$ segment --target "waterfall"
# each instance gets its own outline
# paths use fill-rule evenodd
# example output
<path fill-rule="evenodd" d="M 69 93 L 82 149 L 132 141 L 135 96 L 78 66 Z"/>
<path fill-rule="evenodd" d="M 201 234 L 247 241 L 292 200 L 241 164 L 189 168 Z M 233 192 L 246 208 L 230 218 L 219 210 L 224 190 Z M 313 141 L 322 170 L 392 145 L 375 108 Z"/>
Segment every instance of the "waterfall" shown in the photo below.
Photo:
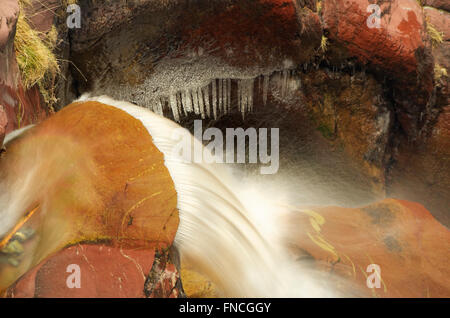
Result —
<path fill-rule="evenodd" d="M 84 95 L 79 101 L 94 100 L 119 108 L 142 122 L 152 137 L 155 144 L 165 157 L 165 163 L 174 182 L 178 197 L 178 207 L 180 214 L 180 223 L 175 242 L 180 251 L 182 259 L 188 259 L 205 273 L 224 290 L 226 296 L 239 297 L 322 297 L 333 296 L 332 292 L 323 286 L 324 279 L 320 279 L 289 258 L 281 241 L 281 231 L 277 224 L 277 219 L 283 215 L 283 209 L 267 200 L 272 194 L 251 190 L 252 184 L 242 184 L 242 180 L 236 180 L 228 169 L 224 165 L 185 162 L 174 151 L 175 146 L 186 133 L 191 139 L 193 149 L 205 149 L 192 135 L 177 124 L 144 108 L 124 102 L 115 101 L 107 97 L 90 98 Z M 217 96 L 220 103 L 212 103 L 214 112 L 218 104 L 221 109 L 228 108 L 229 97 L 225 100 L 219 96 L 229 96 L 230 84 L 228 80 L 218 80 L 216 84 L 218 95 L 213 93 L 209 96 Z M 242 83 L 242 95 L 246 102 L 246 108 L 251 102 L 250 89 L 254 83 L 249 81 Z M 193 97 L 194 109 L 199 110 L 199 97 L 202 90 L 192 91 Z"/>

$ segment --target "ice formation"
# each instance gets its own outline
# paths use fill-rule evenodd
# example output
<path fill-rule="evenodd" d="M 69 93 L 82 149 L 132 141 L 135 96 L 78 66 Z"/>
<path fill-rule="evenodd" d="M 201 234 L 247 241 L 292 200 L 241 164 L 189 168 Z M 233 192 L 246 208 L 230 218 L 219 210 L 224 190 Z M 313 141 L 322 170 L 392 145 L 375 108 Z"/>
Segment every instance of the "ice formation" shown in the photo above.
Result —
<path fill-rule="evenodd" d="M 156 101 L 147 105 L 151 109 L 162 116 L 167 108 L 172 114 L 173 118 L 176 122 L 180 122 L 183 117 L 193 113 L 200 116 L 203 119 L 207 118 L 216 119 L 223 115 L 236 111 L 240 112 L 244 118 L 246 114 L 255 111 L 255 100 L 262 101 L 262 106 L 266 106 L 270 95 L 281 100 L 287 98 L 301 86 L 301 81 L 299 76 L 295 70 L 284 70 L 272 73 L 255 77 L 238 79 L 220 78 L 211 80 L 207 85 L 173 92 L 168 96 L 159 96 Z"/>

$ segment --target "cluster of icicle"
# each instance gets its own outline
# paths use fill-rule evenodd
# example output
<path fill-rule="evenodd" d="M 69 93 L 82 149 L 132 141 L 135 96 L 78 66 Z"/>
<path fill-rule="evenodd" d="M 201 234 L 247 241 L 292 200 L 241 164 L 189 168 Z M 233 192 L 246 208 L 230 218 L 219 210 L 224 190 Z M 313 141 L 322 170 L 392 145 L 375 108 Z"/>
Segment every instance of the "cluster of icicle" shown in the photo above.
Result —
<path fill-rule="evenodd" d="M 272 94 L 276 94 L 283 98 L 300 87 L 301 81 L 295 71 L 291 70 L 284 70 L 270 75 L 263 75 L 255 78 L 237 79 L 214 79 L 207 86 L 177 92 L 168 96 L 164 96 L 157 98 L 155 105 L 153 105 L 152 110 L 162 116 L 166 107 L 172 111 L 173 117 L 176 122 L 180 122 L 181 118 L 191 113 L 202 116 L 202 119 L 209 118 L 217 119 L 222 114 L 228 114 L 235 110 L 240 112 L 244 117 L 246 113 L 254 112 L 254 94 L 262 94 L 263 106 L 267 104 L 269 92 L 273 90 Z M 232 81 L 236 82 L 237 92 L 234 89 L 232 97 Z M 236 105 L 232 105 L 232 100 L 236 102 Z"/>

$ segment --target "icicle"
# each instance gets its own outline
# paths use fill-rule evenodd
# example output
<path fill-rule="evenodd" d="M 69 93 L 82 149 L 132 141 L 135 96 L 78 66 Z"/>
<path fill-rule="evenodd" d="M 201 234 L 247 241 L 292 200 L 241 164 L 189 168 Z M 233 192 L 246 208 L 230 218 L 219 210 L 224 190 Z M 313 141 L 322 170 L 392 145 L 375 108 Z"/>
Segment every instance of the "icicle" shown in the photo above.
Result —
<path fill-rule="evenodd" d="M 227 88 L 226 90 L 227 81 L 226 79 L 222 79 L 222 97 L 221 95 L 222 101 L 222 105 L 223 113 L 226 114 L 227 114 L 227 100 L 226 102 L 227 96 Z"/>
<path fill-rule="evenodd" d="M 203 93 L 205 105 L 206 111 L 206 116 L 209 118 L 211 118 L 210 104 L 209 97 L 209 85 L 208 85 L 203 88 Z"/>
<path fill-rule="evenodd" d="M 227 100 L 228 96 L 227 87 L 227 79 L 226 79 L 222 80 L 222 82 L 223 90 L 222 88 L 223 100 L 223 110 L 226 115 L 228 112 L 228 105 Z"/>
<path fill-rule="evenodd" d="M 241 111 L 243 119 L 245 119 L 245 115 L 247 110 L 247 93 L 246 95 L 247 89 L 247 84 L 245 80 L 241 80 Z"/>
<path fill-rule="evenodd" d="M 254 86 L 254 79 L 249 79 L 248 82 L 247 94 L 248 94 L 247 100 L 248 104 L 248 110 L 249 112 L 253 112 L 253 108 L 254 102 L 253 104 Z"/>
<path fill-rule="evenodd" d="M 199 108 L 199 109 L 202 119 L 205 119 L 205 112 L 204 101 L 203 97 L 202 88 L 198 88 L 197 90 L 198 98 L 199 104 L 198 102 Z"/>
<path fill-rule="evenodd" d="M 270 77 L 268 75 L 264 75 L 263 84 L 263 105 L 265 106 L 267 103 L 268 93 L 269 85 L 269 81 Z"/>
<path fill-rule="evenodd" d="M 156 103 L 156 113 L 161 116 L 163 115 L 163 108 L 161 98 L 158 98 L 157 102 Z"/>
<path fill-rule="evenodd" d="M 291 93 L 295 91 L 300 87 L 299 78 L 295 73 L 296 72 L 292 71 L 289 83 L 289 93 Z"/>
<path fill-rule="evenodd" d="M 227 113 L 231 113 L 231 79 L 227 79 Z"/>
<path fill-rule="evenodd" d="M 169 97 L 169 104 L 173 114 L 174 120 L 177 122 L 179 122 L 180 119 L 178 110 L 177 105 L 177 99 L 175 94 L 171 94 Z"/>
<path fill-rule="evenodd" d="M 198 97 L 197 90 L 195 90 L 192 92 L 193 102 L 193 106 L 195 114 L 199 115 L 200 113 L 199 105 L 199 101 Z"/>
<path fill-rule="evenodd" d="M 218 97 L 219 107 L 219 111 L 222 113 L 226 113 L 223 110 L 223 80 L 221 79 L 218 80 L 219 92 Z"/>
<path fill-rule="evenodd" d="M 163 115 L 166 107 L 166 102 L 165 97 L 160 97 L 161 105 L 161 115 Z"/>
<path fill-rule="evenodd" d="M 190 91 L 185 91 L 184 93 L 185 95 L 186 96 L 182 98 L 185 100 L 184 104 L 184 108 L 185 106 L 187 112 L 193 112 L 192 99 L 192 95 Z"/>
<path fill-rule="evenodd" d="M 212 82 L 212 95 L 213 111 L 214 119 L 217 119 L 217 87 L 216 80 L 215 78 Z"/>
<path fill-rule="evenodd" d="M 247 92 L 247 84 L 245 80 L 241 80 L 241 106 L 242 110 L 241 111 L 244 116 L 247 110 L 247 96 L 246 92 Z"/>
<path fill-rule="evenodd" d="M 238 84 L 237 93 L 237 101 L 238 111 L 243 112 L 242 107 L 242 80 L 237 80 L 237 86 Z"/>
<path fill-rule="evenodd" d="M 284 98 L 286 96 L 286 92 L 288 79 L 288 70 L 283 70 L 282 75 L 281 92 L 281 96 Z"/>

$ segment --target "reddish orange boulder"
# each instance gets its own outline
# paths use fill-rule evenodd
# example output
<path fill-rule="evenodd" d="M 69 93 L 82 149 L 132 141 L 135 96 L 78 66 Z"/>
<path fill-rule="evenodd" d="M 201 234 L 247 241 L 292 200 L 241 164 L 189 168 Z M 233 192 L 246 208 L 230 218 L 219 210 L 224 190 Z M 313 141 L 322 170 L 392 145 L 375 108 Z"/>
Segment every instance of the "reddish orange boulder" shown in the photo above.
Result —
<path fill-rule="evenodd" d="M 374 2 L 366 0 L 324 0 L 323 5 L 323 17 L 325 28 L 329 31 L 329 38 L 346 47 L 350 55 L 358 57 L 361 62 L 365 63 L 370 62 L 389 72 L 408 73 L 415 72 L 420 63 L 418 52 L 426 46 L 426 34 L 422 9 L 416 1 L 404 0 L 396 0 L 379 4 L 380 12 L 380 22 L 378 28 L 370 17 L 377 12 L 368 8 Z"/>
<path fill-rule="evenodd" d="M 331 51 L 335 50 L 339 59 L 343 57 L 356 58 L 374 72 L 382 74 L 386 78 L 391 78 L 392 82 L 393 96 L 396 106 L 397 117 L 403 130 L 410 139 L 417 138 L 429 114 L 427 108 L 433 89 L 433 59 L 431 53 L 431 47 L 421 6 L 415 0 L 396 0 L 380 3 L 372 7 L 372 1 L 364 0 L 324 0 L 322 12 L 325 33 L 329 38 Z M 379 19 L 377 24 L 377 15 Z"/>
<path fill-rule="evenodd" d="M 65 248 L 79 243 L 108 244 L 118 256 L 120 250 L 166 249 L 171 246 L 178 227 L 177 197 L 172 179 L 164 163 L 163 155 L 153 143 L 152 138 L 141 122 L 119 109 L 95 102 L 71 104 L 44 122 L 28 131 L 23 137 L 10 143 L 5 154 L 0 159 L 0 170 L 2 181 L 8 184 L 8 195 L 15 204 L 2 207 L 2 212 L 10 214 L 6 219 L 15 221 L 6 230 L 14 232 L 18 230 L 16 225 L 33 228 L 36 233 L 34 237 L 23 244 L 23 250 L 17 258 L 8 257 L 9 263 L 0 262 L 0 291 L 5 290 L 20 277 L 40 264 L 50 256 Z M 5 242 L 2 236 L 0 247 Z M 24 185 L 20 180 L 28 180 Z M 19 195 L 14 189 L 20 189 Z"/>
<path fill-rule="evenodd" d="M 420 204 L 400 200 L 388 199 L 381 202 L 357 209 L 334 207 L 321 207 L 300 209 L 289 217 L 289 227 L 292 234 L 292 249 L 301 255 L 313 257 L 316 267 L 337 275 L 334 287 L 345 295 L 387 297 L 450 297 L 450 270 L 448 263 L 450 252 L 450 231 L 435 220 L 431 214 Z M 368 288 L 367 281 L 374 272 L 369 266 L 374 264 L 379 266 L 380 288 Z"/>
<path fill-rule="evenodd" d="M 43 262 L 24 276 L 7 291 L 7 297 L 18 298 L 27 298 L 31 297 L 48 298 L 127 298 L 160 297 L 179 297 L 182 292 L 179 288 L 180 284 L 178 272 L 174 264 L 165 260 L 163 255 L 157 254 L 158 258 L 155 258 L 155 249 L 123 249 L 102 244 L 97 245 L 78 244 L 63 250 L 54 256 Z M 156 283 L 151 281 L 151 274 L 157 275 Z M 159 265 L 164 262 L 163 268 Z"/>

